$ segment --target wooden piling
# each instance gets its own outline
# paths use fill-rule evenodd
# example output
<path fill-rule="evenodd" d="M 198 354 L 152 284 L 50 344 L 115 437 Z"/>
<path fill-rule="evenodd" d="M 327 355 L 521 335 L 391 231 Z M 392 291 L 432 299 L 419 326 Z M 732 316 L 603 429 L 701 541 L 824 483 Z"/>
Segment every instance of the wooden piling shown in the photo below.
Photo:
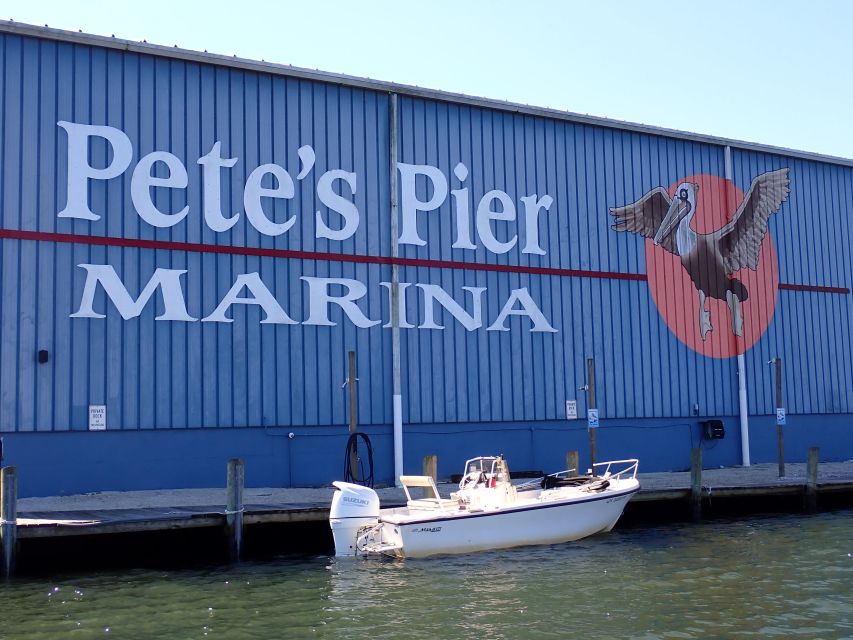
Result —
<path fill-rule="evenodd" d="M 702 448 L 693 448 L 691 454 L 691 491 L 690 495 L 691 513 L 694 520 L 700 520 L 702 509 L 702 468 L 703 464 L 702 459 Z"/>
<path fill-rule="evenodd" d="M 806 510 L 811 513 L 817 510 L 817 480 L 819 457 L 819 448 L 815 447 L 811 447 L 808 451 L 807 468 L 805 492 L 805 504 Z"/>
<path fill-rule="evenodd" d="M 784 407 L 782 379 L 782 359 L 778 357 L 774 359 L 775 369 L 775 384 L 776 406 L 777 410 Z M 777 417 L 777 437 L 778 475 L 780 478 L 785 476 L 784 431 L 783 425 L 778 423 Z"/>
<path fill-rule="evenodd" d="M 349 433 L 354 435 L 357 431 L 357 374 L 356 355 L 355 351 L 348 351 L 348 375 L 347 380 L 349 404 Z M 349 461 L 352 481 L 358 483 L 360 477 L 359 460 L 356 440 L 353 447 L 349 450 Z"/>
<path fill-rule="evenodd" d="M 437 481 L 437 455 L 428 455 L 423 457 L 423 475 L 431 477 L 435 481 Z"/>
<path fill-rule="evenodd" d="M 242 459 L 230 459 L 227 466 L 227 489 L 226 514 L 226 530 L 229 543 L 229 556 L 232 561 L 240 561 L 242 552 L 243 524 L 243 498 L 245 479 L 245 467 Z"/>
<path fill-rule="evenodd" d="M 566 464 L 569 471 L 569 476 L 575 476 L 579 475 L 578 467 L 579 465 L 579 453 L 576 449 L 572 451 L 568 451 L 566 455 Z"/>
<path fill-rule="evenodd" d="M 597 410 L 595 383 L 595 367 L 593 358 L 587 358 L 587 381 L 588 409 Z M 590 452 L 590 467 L 591 473 L 595 473 L 595 467 L 597 452 L 597 427 L 592 428 L 588 427 L 589 444 Z"/>
<path fill-rule="evenodd" d="M 2 574 L 7 577 L 12 576 L 15 568 L 17 537 L 17 479 L 15 467 L 5 467 L 0 470 L 0 547 L 2 547 Z"/>

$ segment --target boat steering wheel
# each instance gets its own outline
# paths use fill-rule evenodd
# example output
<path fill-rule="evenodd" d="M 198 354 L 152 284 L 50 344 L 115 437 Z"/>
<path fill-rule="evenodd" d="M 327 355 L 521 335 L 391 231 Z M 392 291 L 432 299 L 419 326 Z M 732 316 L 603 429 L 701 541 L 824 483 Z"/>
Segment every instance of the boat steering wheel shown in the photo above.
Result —
<path fill-rule="evenodd" d="M 480 482 L 481 482 L 483 474 L 479 471 L 472 471 L 461 478 L 459 485 L 459 489 L 462 490 L 467 488 L 470 486 L 474 486 Z"/>

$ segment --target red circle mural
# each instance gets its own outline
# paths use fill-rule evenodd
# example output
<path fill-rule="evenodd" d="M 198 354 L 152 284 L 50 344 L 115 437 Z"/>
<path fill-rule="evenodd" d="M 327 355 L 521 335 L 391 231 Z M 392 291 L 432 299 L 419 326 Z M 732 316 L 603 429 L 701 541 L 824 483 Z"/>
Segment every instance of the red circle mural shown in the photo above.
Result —
<path fill-rule="evenodd" d="M 669 250 L 647 237 L 645 247 L 646 264 L 649 287 L 657 309 L 671 331 L 681 342 L 702 355 L 717 358 L 729 358 L 748 351 L 767 330 L 775 311 L 779 280 L 777 259 L 770 234 L 765 233 L 760 245 L 756 270 L 746 267 L 727 274 L 710 254 L 693 261 Z M 685 228 L 671 235 L 672 243 L 681 242 L 683 246 L 693 246 L 702 241 L 702 234 L 713 233 L 729 223 L 744 198 L 744 193 L 729 181 L 714 175 L 700 174 L 686 177 L 669 187 L 669 197 L 678 205 L 679 192 L 685 203 L 688 187 L 695 209 L 689 228 L 696 234 L 690 234 Z M 704 283 L 705 293 L 700 292 L 696 281 Z"/>

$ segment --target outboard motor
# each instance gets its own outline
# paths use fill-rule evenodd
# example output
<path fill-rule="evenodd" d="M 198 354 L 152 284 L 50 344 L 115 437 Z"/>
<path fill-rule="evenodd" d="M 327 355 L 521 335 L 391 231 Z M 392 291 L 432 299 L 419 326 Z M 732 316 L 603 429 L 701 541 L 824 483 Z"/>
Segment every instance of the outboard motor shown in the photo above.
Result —
<path fill-rule="evenodd" d="M 352 556 L 356 555 L 357 532 L 361 527 L 378 523 L 380 504 L 378 495 L 374 490 L 357 484 L 336 481 L 332 484 L 337 488 L 333 497 L 330 510 L 330 524 L 333 534 L 336 556 Z"/>

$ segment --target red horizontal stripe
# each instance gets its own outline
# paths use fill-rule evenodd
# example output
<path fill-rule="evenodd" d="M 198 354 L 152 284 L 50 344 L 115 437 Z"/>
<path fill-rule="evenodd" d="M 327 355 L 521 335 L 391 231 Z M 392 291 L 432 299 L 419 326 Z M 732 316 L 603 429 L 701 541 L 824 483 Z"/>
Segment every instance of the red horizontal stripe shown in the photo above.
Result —
<path fill-rule="evenodd" d="M 508 265 L 410 258 L 346 254 L 220 245 L 98 236 L 4 229 L 0 229 L 0 238 L 91 245 L 221 254 L 293 259 L 393 265 L 408 267 L 419 267 L 515 273 L 569 277 L 582 277 L 619 280 L 647 281 L 646 274 L 514 265 Z M 780 283 L 779 288 L 787 290 L 847 294 L 851 291 L 846 288 Z"/>
<path fill-rule="evenodd" d="M 842 294 L 850 294 L 850 288 L 813 285 L 779 283 L 779 289 L 784 290 L 807 292 L 829 293 Z"/>
<path fill-rule="evenodd" d="M 563 276 L 646 281 L 646 274 L 641 274 L 527 266 L 492 264 L 410 258 L 394 258 L 383 256 L 359 255 L 250 247 L 122 238 L 73 234 L 0 229 L 0 238 L 135 248 L 280 258 L 392 265 L 415 267 L 440 268 Z"/>

